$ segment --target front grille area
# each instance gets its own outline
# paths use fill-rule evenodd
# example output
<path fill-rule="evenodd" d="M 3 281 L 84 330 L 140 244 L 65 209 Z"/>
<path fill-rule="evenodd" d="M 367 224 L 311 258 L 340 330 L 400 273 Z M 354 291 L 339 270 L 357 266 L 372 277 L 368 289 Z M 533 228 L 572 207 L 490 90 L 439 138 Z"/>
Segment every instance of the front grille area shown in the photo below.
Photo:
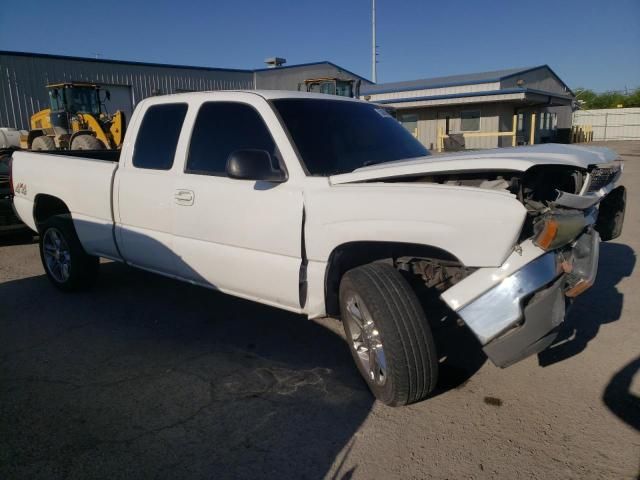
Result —
<path fill-rule="evenodd" d="M 590 173 L 590 181 L 588 189 L 588 192 L 595 192 L 614 181 L 620 170 L 616 168 L 594 168 Z"/>

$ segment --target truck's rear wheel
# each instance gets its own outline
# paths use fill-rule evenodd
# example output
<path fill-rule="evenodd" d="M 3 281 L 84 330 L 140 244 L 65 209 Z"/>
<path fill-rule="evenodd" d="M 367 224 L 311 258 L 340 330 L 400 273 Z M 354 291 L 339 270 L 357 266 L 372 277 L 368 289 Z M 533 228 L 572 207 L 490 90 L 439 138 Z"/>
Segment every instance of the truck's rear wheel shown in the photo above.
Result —
<path fill-rule="evenodd" d="M 86 134 L 75 136 L 75 138 L 72 141 L 71 146 L 71 150 L 103 150 L 104 146 L 102 142 L 92 135 Z"/>
<path fill-rule="evenodd" d="M 37 137 L 32 141 L 31 150 L 42 151 L 55 150 L 56 148 L 55 142 L 53 138 L 44 135 Z"/>
<path fill-rule="evenodd" d="M 435 388 L 438 374 L 438 364 L 434 340 L 423 310 L 415 294 L 408 283 L 392 265 L 381 263 L 371 263 L 351 270 L 343 276 L 340 286 L 340 307 L 344 329 L 351 352 L 361 374 L 378 400 L 390 406 L 404 405 L 422 400 Z"/>
<path fill-rule="evenodd" d="M 89 255 L 85 252 L 77 236 L 69 215 L 57 215 L 49 218 L 40 229 L 40 239 L 39 243 L 41 259 L 46 273 L 51 282 L 58 288 L 64 291 L 74 291 L 88 288 L 96 278 L 100 259 Z"/>

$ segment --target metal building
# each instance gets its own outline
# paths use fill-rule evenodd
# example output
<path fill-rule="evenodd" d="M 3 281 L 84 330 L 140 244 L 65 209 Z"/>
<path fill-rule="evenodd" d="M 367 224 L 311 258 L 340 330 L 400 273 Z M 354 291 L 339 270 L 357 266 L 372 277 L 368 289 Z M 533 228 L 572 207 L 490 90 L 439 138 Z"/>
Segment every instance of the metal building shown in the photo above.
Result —
<path fill-rule="evenodd" d="M 457 139 L 467 148 L 487 148 L 553 141 L 558 139 L 558 131 L 571 129 L 572 108 L 575 97 L 567 85 L 546 65 L 527 68 L 517 68 L 505 70 L 363 86 L 361 92 L 362 97 L 370 101 L 393 106 L 397 111 L 397 118 L 426 146 L 433 150 L 441 149 L 445 139 Z"/>
<path fill-rule="evenodd" d="M 0 127 L 29 128 L 29 120 L 32 114 L 49 106 L 49 99 L 44 85 L 69 81 L 82 81 L 102 84 L 110 91 L 111 97 L 106 106 L 110 112 L 122 110 L 128 119 L 139 101 L 149 96 L 192 91 L 259 88 L 268 89 L 297 90 L 298 84 L 309 78 L 332 77 L 356 80 L 368 85 L 368 80 L 327 61 L 265 69 L 249 70 L 202 67 L 110 60 L 31 53 L 0 51 Z"/>

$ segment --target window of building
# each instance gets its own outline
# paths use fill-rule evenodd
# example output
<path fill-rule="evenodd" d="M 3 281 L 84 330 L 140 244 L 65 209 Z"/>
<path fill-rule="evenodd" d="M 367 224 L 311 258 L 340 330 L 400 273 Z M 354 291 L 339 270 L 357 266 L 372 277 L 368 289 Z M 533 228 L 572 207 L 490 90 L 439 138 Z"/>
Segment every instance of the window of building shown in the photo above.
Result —
<path fill-rule="evenodd" d="M 547 126 L 548 118 L 549 114 L 546 112 L 541 112 L 540 115 L 540 121 L 539 128 L 542 130 L 544 130 L 548 128 Z"/>
<path fill-rule="evenodd" d="M 136 139 L 133 156 L 133 165 L 138 168 L 161 170 L 168 170 L 172 167 L 179 137 L 188 106 L 182 102 L 173 104 L 162 104 L 149 107 L 145 113 Z"/>
<path fill-rule="evenodd" d="M 190 173 L 221 176 L 225 176 L 227 160 L 232 152 L 243 149 L 254 149 L 265 150 L 275 158 L 276 147 L 268 129 L 260 115 L 252 106 L 246 104 L 231 102 L 209 102 L 202 105 L 197 115 L 192 134 L 186 168 L 185 172 Z"/>
<path fill-rule="evenodd" d="M 518 113 L 517 118 L 517 131 L 521 132 L 523 131 L 525 127 L 524 122 L 524 114 L 522 113 Z"/>
<path fill-rule="evenodd" d="M 460 115 L 461 120 L 460 129 L 462 131 L 480 131 L 480 122 L 481 114 L 480 110 L 475 110 L 473 111 L 462 111 Z"/>
<path fill-rule="evenodd" d="M 418 114 L 401 114 L 399 117 L 400 123 L 415 137 L 417 137 L 418 131 L 417 132 L 418 126 Z"/>

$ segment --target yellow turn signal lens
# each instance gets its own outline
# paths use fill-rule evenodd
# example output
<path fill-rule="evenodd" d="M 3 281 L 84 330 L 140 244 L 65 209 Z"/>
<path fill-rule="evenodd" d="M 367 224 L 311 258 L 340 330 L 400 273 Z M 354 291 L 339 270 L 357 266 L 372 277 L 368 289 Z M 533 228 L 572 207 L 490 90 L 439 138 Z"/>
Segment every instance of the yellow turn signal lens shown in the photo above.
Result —
<path fill-rule="evenodd" d="M 541 248 L 547 251 L 557 236 L 559 226 L 558 221 L 553 218 L 549 218 L 544 221 L 543 226 L 541 230 L 535 238 L 534 243 Z"/>

